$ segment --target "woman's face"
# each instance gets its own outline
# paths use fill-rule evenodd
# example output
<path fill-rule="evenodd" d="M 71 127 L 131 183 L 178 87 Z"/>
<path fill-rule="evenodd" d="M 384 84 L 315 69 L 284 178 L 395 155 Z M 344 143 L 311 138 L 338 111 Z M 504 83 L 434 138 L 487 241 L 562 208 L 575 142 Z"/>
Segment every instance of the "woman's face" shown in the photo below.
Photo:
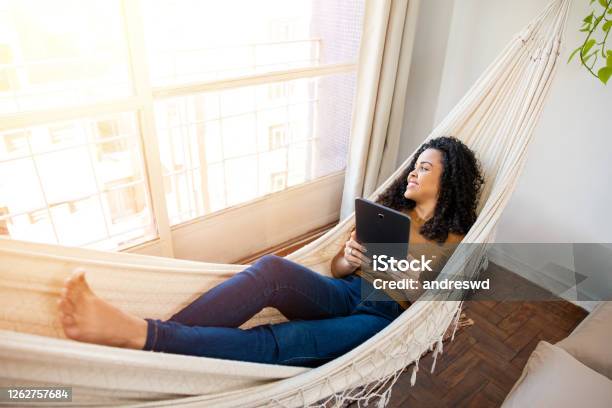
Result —
<path fill-rule="evenodd" d="M 404 197 L 419 203 L 425 202 L 429 200 L 437 200 L 439 189 L 441 175 L 443 170 L 442 158 L 442 153 L 438 150 L 430 148 L 423 151 L 418 158 L 414 169 L 409 174 L 407 180 L 408 184 L 405 192 Z"/>

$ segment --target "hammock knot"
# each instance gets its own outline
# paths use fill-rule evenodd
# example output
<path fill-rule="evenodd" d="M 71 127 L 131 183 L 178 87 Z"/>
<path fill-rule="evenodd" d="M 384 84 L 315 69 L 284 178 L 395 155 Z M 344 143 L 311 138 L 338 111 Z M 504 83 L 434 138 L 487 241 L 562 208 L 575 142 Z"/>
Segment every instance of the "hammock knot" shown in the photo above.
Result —
<path fill-rule="evenodd" d="M 433 374 L 435 369 L 437 358 L 437 354 L 434 354 L 433 359 L 432 366 L 430 372 L 431 373 Z"/>
<path fill-rule="evenodd" d="M 410 381 L 410 385 L 413 386 L 415 385 L 416 381 L 416 374 L 418 370 L 418 362 L 415 362 L 415 365 L 413 366 Z"/>
<path fill-rule="evenodd" d="M 441 336 L 438 341 L 435 353 L 437 354 L 441 354 L 443 351 L 443 336 Z"/>
<path fill-rule="evenodd" d="M 462 309 L 463 304 L 462 300 L 457 308 L 454 319 L 453 328 L 451 337 L 451 341 L 454 341 L 455 334 L 458 327 Z"/>
<path fill-rule="evenodd" d="M 435 369 L 437 359 L 439 354 L 442 354 L 443 350 L 443 336 L 438 339 L 437 343 L 436 348 L 433 354 L 433 360 L 431 370 L 430 372 L 433 373 Z"/>
<path fill-rule="evenodd" d="M 377 402 L 377 408 L 384 408 L 386 407 L 388 403 L 389 397 L 390 396 L 388 392 L 384 392 L 381 396 Z"/>

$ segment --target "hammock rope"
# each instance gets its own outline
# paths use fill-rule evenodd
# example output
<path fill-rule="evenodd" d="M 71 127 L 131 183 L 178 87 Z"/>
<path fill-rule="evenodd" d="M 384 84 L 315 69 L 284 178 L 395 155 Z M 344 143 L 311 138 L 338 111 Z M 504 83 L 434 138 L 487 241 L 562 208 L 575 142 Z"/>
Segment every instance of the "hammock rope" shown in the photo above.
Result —
<path fill-rule="evenodd" d="M 232 407 L 255 406 L 293 407 L 302 406 L 329 407 L 352 403 L 363 406 L 374 401 L 380 408 L 388 403 L 393 386 L 404 369 L 412 364 L 411 384 L 416 381 L 420 356 L 430 350 L 434 351 L 433 372 L 436 360 L 443 350 L 442 338 L 452 324 L 452 340 L 461 314 L 462 293 L 443 293 L 420 299 L 382 331 L 346 354 L 316 369 L 270 365 L 122 349 L 65 340 L 57 317 L 55 303 L 64 280 L 77 265 L 87 269 L 90 283 L 95 292 L 118 307 L 142 317 L 166 319 L 201 293 L 213 287 L 248 266 L 187 261 L 120 253 L 115 253 L 4 239 L 0 244 L 0 386 L 64 385 L 73 387 L 73 402 L 83 406 L 199 406 Z M 496 223 L 511 195 L 525 162 L 527 149 L 555 71 L 570 0 L 555 0 L 533 21 L 512 40 L 455 107 L 425 140 L 448 134 L 459 138 L 476 152 L 483 166 L 485 181 L 476 221 L 464 239 L 465 245 L 455 251 L 441 273 L 448 278 L 477 276 L 487 263 L 486 249 L 494 239 Z M 330 275 L 330 261 L 347 240 L 354 223 L 353 213 L 325 234 L 286 257 L 325 275 Z M 265 309 L 243 327 L 284 320 L 275 309 Z M 412 154 L 368 199 L 375 200 L 404 172 L 412 158 Z"/>

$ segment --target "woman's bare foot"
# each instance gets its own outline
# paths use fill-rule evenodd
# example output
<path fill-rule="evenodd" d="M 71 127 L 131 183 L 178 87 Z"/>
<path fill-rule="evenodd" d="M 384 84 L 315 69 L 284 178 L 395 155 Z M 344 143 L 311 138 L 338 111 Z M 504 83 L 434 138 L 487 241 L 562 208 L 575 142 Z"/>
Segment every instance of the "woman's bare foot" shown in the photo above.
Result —
<path fill-rule="evenodd" d="M 68 338 L 80 341 L 119 347 L 142 349 L 145 345 L 147 330 L 147 324 L 145 320 L 129 314 L 117 308 L 95 295 L 87 284 L 84 270 L 78 268 L 66 281 L 61 296 L 58 302 L 60 317 L 64 332 Z"/>

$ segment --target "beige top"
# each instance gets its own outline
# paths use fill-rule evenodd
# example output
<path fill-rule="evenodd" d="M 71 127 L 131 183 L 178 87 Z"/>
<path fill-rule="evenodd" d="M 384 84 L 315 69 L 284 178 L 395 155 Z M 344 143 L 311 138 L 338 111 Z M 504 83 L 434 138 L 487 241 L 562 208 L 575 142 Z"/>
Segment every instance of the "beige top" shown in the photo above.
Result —
<path fill-rule="evenodd" d="M 407 210 L 403 212 L 408 214 L 411 218 L 409 241 L 409 249 L 408 254 L 416 259 L 420 259 L 422 255 L 431 260 L 430 266 L 433 271 L 413 277 L 419 281 L 426 280 L 433 280 L 440 272 L 458 245 L 465 236 L 449 232 L 447 239 L 444 244 L 440 244 L 434 241 L 428 239 L 421 234 L 420 229 L 426 221 L 419 217 L 414 210 Z M 389 280 L 388 272 L 376 272 L 371 269 L 363 269 L 360 267 L 354 273 L 362 278 L 372 282 L 377 278 L 382 278 Z M 407 300 L 408 296 L 404 290 L 396 289 L 384 289 L 387 294 L 401 305 L 405 309 L 409 307 L 411 302 Z M 415 296 L 421 292 L 415 292 Z"/>

